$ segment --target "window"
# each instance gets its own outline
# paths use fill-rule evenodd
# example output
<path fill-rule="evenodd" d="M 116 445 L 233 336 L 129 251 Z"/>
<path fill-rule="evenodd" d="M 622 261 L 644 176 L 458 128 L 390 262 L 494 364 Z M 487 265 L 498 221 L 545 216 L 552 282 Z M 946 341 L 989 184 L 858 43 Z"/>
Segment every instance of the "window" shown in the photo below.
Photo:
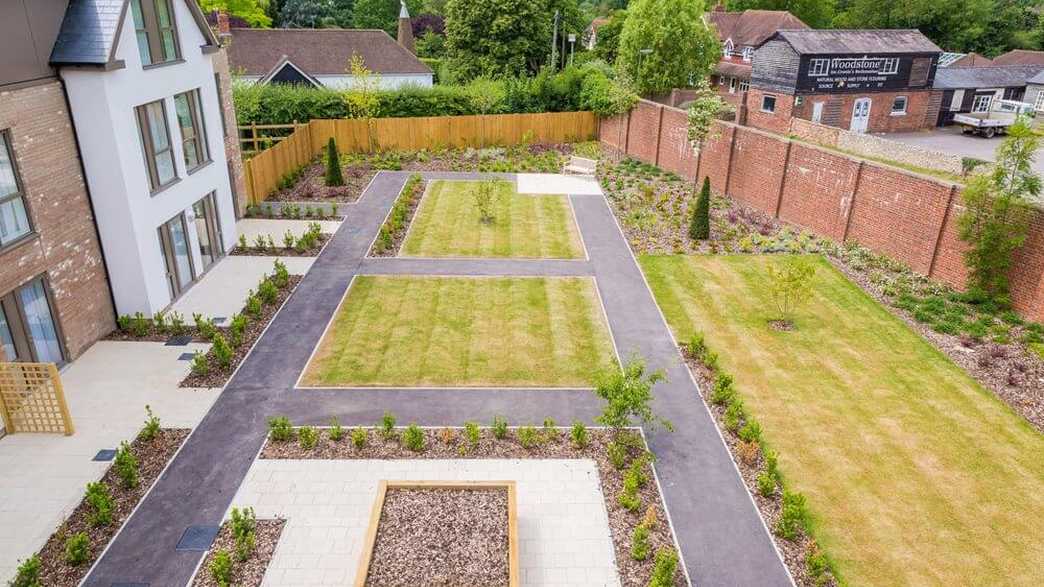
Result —
<path fill-rule="evenodd" d="M 18 178 L 9 134 L 5 132 L 0 132 L 0 247 L 14 242 L 29 234 L 32 230 L 30 224 Z"/>
<path fill-rule="evenodd" d="M 735 48 L 731 39 L 727 39 L 724 45 L 723 49 L 723 53 L 725 57 L 731 57 Z"/>
<path fill-rule="evenodd" d="M 203 269 L 204 271 L 223 254 L 222 241 L 213 192 L 195 203 L 193 207 L 194 221 Z"/>
<path fill-rule="evenodd" d="M 160 244 L 166 272 L 171 300 L 175 298 L 191 284 L 195 276 L 190 251 L 184 214 L 178 214 L 177 216 L 160 226 L 158 230 Z"/>
<path fill-rule="evenodd" d="M 754 52 L 753 47 L 743 47 L 742 53 L 742 57 L 743 61 L 750 62 L 752 59 Z"/>
<path fill-rule="evenodd" d="M 829 59 L 811 59 L 809 69 L 809 76 L 821 76 L 829 74 Z"/>
<path fill-rule="evenodd" d="M 167 121 L 165 105 L 162 100 L 143 105 L 136 108 L 140 133 L 142 138 L 147 167 L 153 192 L 172 183 L 177 177 Z"/>
<path fill-rule="evenodd" d="M 897 58 L 886 58 L 882 60 L 882 64 L 879 72 L 885 75 L 894 74 L 898 73 L 899 59 Z"/>
<path fill-rule="evenodd" d="M 905 115 L 907 111 L 907 107 L 908 99 L 906 96 L 898 96 L 894 98 L 891 110 L 891 115 L 896 116 L 901 115 Z"/>
<path fill-rule="evenodd" d="M 1044 111 L 1044 90 L 1039 90 L 1035 98 L 1034 107 L 1036 111 Z"/>
<path fill-rule="evenodd" d="M 975 95 L 971 112 L 989 112 L 993 95 Z"/>
<path fill-rule="evenodd" d="M 172 7 L 169 0 L 131 0 L 131 8 L 141 63 L 146 66 L 174 61 L 178 59 L 180 55 Z"/>
<path fill-rule="evenodd" d="M 191 90 L 174 96 L 175 109 L 181 134 L 182 147 L 187 170 L 191 172 L 209 161 L 206 145 L 206 136 L 200 106 L 199 90 Z"/>
<path fill-rule="evenodd" d="M 739 89 L 741 92 L 745 92 L 749 91 L 750 86 L 750 82 L 747 80 L 742 80 L 739 84 Z"/>
<path fill-rule="evenodd" d="M 765 95 L 762 99 L 761 111 L 769 113 L 774 113 L 776 104 L 776 97 L 771 95 Z"/>
<path fill-rule="evenodd" d="M 735 93 L 735 92 L 737 88 L 737 78 L 732 77 L 734 78 L 730 78 L 729 83 L 729 90 L 728 90 L 730 94 Z"/>
<path fill-rule="evenodd" d="M 1 297 L 0 298 L 0 345 L 5 359 L 10 361 L 49 362 L 60 364 L 65 361 L 58 333 L 58 328 L 51 309 L 50 298 L 43 278 L 38 278 Z"/>

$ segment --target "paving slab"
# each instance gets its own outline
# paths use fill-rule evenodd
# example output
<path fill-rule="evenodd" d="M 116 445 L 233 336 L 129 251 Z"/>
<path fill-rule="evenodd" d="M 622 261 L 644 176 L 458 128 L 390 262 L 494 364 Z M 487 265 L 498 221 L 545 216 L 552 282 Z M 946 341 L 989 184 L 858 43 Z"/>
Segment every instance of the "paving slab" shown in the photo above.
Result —
<path fill-rule="evenodd" d="M 243 309 L 250 290 L 255 290 L 263 277 L 272 274 L 275 260 L 279 259 L 285 264 L 292 275 L 304 275 L 315 261 L 315 257 L 226 256 L 220 260 L 201 277 L 202 278 L 171 306 L 170 311 L 181 313 L 186 321 L 190 322 L 194 314 L 199 313 L 208 317 L 222 317 L 229 318 Z"/>
<path fill-rule="evenodd" d="M 578 176 L 555 174 L 527 173 L 519 173 L 517 177 L 517 191 L 521 194 L 552 194 L 575 195 L 603 195 L 596 179 L 590 176 Z"/>

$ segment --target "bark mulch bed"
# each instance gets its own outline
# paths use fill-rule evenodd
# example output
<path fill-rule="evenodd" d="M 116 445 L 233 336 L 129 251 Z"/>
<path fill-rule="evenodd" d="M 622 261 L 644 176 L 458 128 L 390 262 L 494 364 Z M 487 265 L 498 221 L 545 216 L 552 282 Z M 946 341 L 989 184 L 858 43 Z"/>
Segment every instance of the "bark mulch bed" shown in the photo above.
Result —
<path fill-rule="evenodd" d="M 715 418 L 718 427 L 741 473 L 742 478 L 755 502 L 765 523 L 770 529 L 774 528 L 780 517 L 782 506 L 782 493 L 778 484 L 771 496 L 765 497 L 758 491 L 757 480 L 758 474 L 765 469 L 765 457 L 757 444 L 743 442 L 736 434 L 729 431 L 724 424 L 725 407 L 717 405 L 703 397 L 705 403 Z M 772 537 L 796 584 L 800 586 L 819 587 L 838 585 L 837 581 L 829 572 L 818 578 L 810 576 L 806 562 L 808 557 L 816 552 L 815 540 L 803 532 L 794 540 L 787 540 L 773 533 Z M 715 374 L 685 349 L 680 350 L 690 371 L 696 380 L 701 394 L 708 393 L 714 386 Z"/>
<path fill-rule="evenodd" d="M 491 488 L 482 490 L 389 488 L 385 497 L 365 585 L 407 587 L 419 585 L 509 585 L 508 497 L 506 489 Z"/>
<path fill-rule="evenodd" d="M 324 246 L 333 236 L 327 233 L 323 233 L 318 236 L 314 245 L 310 248 L 287 247 L 283 246 L 262 247 L 252 246 L 242 247 L 237 245 L 229 254 L 233 256 L 259 256 L 282 257 L 313 257 L 318 256 Z"/>
<path fill-rule="evenodd" d="M 250 319 L 242 335 L 241 343 L 233 351 L 233 358 L 228 368 L 222 368 L 215 359 L 213 347 L 207 354 L 209 369 L 205 375 L 193 372 L 180 382 L 179 386 L 183 388 L 210 388 L 223 387 L 239 365 L 249 353 L 256 341 L 286 300 L 293 292 L 304 276 L 290 275 L 288 285 L 284 288 L 280 289 L 277 297 L 273 303 L 263 305 L 260 317 Z M 218 328 L 222 332 L 226 332 L 228 328 Z"/>
<path fill-rule="evenodd" d="M 139 484 L 134 488 L 128 489 L 123 487 L 114 467 L 110 466 L 100 481 L 108 487 L 113 506 L 111 523 L 102 527 L 92 527 L 88 521 L 93 510 L 86 501 L 82 501 L 51 536 L 38 554 L 41 560 L 40 585 L 51 587 L 72 587 L 78 585 L 109 542 L 158 477 L 190 433 L 189 429 L 160 429 L 154 438 L 148 441 L 138 438 L 130 444 L 132 452 L 138 460 Z M 65 561 L 66 539 L 80 532 L 87 532 L 90 544 L 88 561 L 73 567 Z"/>
<path fill-rule="evenodd" d="M 398 255 L 412 221 L 423 197 L 426 192 L 427 182 L 422 180 L 417 176 L 412 176 L 404 186 L 403 190 L 394 203 L 391 211 L 382 226 L 373 244 L 369 254 L 373 257 L 393 257 Z"/>
<path fill-rule="evenodd" d="M 302 168 L 299 175 L 291 186 L 280 189 L 268 196 L 267 200 L 290 202 L 310 202 L 314 201 L 329 202 L 353 202 L 357 200 L 369 182 L 373 173 L 368 174 L 363 171 L 346 169 L 344 174 L 345 186 L 325 186 L 325 165 L 320 159 Z"/>
<path fill-rule="evenodd" d="M 272 459 L 591 459 L 596 463 L 605 500 L 619 578 L 624 586 L 644 586 L 648 584 L 654 565 L 655 553 L 664 548 L 677 552 L 651 465 L 647 460 L 639 460 L 639 466 L 646 479 L 636 492 L 641 506 L 633 513 L 620 505 L 619 496 L 623 493 L 624 479 L 628 467 L 647 452 L 643 439 L 634 431 L 625 432 L 627 457 L 625 467 L 618 470 L 610 460 L 607 452 L 612 433 L 607 429 L 588 428 L 588 445 L 579 449 L 570 439 L 568 430 L 556 428 L 551 431 L 542 428 L 537 430 L 537 443 L 526 449 L 519 441 L 519 428 L 510 428 L 503 439 L 496 439 L 489 428 L 480 428 L 480 439 L 471 447 L 458 428 L 446 428 L 441 430 L 423 429 L 425 448 L 419 452 L 410 451 L 400 443 L 401 429 L 397 430 L 394 437 L 386 437 L 377 429 L 363 429 L 368 439 L 362 448 L 355 448 L 346 430 L 345 437 L 335 443 L 322 429 L 317 446 L 307 450 L 295 441 L 267 441 L 260 458 Z M 641 562 L 630 557 L 633 530 L 644 521 L 652 521 L 649 534 L 649 555 Z M 674 578 L 674 585 L 685 586 L 685 578 L 679 562 Z"/>
<path fill-rule="evenodd" d="M 238 561 L 235 556 L 236 546 L 230 522 L 224 522 L 210 550 L 204 558 L 192 583 L 192 587 L 220 587 L 210 571 L 210 566 L 217 552 L 226 551 L 232 555 L 232 585 L 239 587 L 257 587 L 261 585 L 265 573 L 272 558 L 285 524 L 284 519 L 261 519 L 256 521 L 255 532 L 255 551 L 246 561 Z"/>

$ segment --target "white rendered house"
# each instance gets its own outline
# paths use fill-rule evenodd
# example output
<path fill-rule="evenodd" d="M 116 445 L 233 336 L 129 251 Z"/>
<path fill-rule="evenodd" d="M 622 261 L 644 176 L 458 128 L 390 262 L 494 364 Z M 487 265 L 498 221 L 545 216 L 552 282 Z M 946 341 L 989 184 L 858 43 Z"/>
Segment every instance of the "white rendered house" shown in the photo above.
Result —
<path fill-rule="evenodd" d="M 212 60 L 220 47 L 194 0 L 71 0 L 51 60 L 65 83 L 114 294 L 117 314 L 153 314 L 166 308 L 234 245 L 236 212 L 224 145 L 226 129 L 219 98 L 218 81 Z"/>

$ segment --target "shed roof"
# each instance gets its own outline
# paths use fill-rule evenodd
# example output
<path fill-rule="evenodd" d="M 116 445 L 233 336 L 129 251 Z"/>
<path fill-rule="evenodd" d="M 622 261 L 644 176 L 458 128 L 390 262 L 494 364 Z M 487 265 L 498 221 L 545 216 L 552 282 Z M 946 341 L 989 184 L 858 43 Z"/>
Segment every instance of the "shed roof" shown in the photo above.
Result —
<path fill-rule="evenodd" d="M 840 29 L 833 30 L 819 29 L 807 29 L 803 30 L 780 30 L 770 38 L 778 38 L 784 40 L 800 54 L 876 54 L 941 53 L 941 49 L 919 31 L 914 29 L 860 29 L 856 30 Z"/>
<path fill-rule="evenodd" d="M 1030 79 L 1044 71 L 1044 65 L 1011 65 L 1007 66 L 971 67 L 956 67 L 938 68 L 933 87 L 937 89 L 964 89 L 987 88 L 1021 87 L 1026 85 Z"/>
<path fill-rule="evenodd" d="M 232 40 L 228 48 L 229 63 L 234 70 L 240 70 L 247 75 L 264 76 L 285 58 L 309 75 L 344 75 L 353 54 L 361 55 L 368 69 L 379 74 L 431 74 L 432 70 L 382 30 L 360 29 L 263 29 L 235 28 L 231 31 Z"/>
<path fill-rule="evenodd" d="M 129 0 L 70 0 L 58 36 L 51 54 L 50 61 L 52 65 L 92 65 L 103 66 L 113 62 L 120 24 L 128 8 Z M 207 46 L 217 47 L 218 43 L 206 21 L 195 0 L 183 0 L 193 16 L 193 20 L 200 29 L 207 41 Z"/>
<path fill-rule="evenodd" d="M 994 65 L 1044 65 L 1044 51 L 1037 51 L 1016 49 L 1000 55 L 993 59 Z"/>
<path fill-rule="evenodd" d="M 735 46 L 758 46 L 780 29 L 808 29 L 807 25 L 788 11 L 758 10 L 745 10 L 741 12 L 728 12 L 721 10 L 715 10 L 707 12 L 707 21 L 714 25 L 722 42 L 730 38 Z"/>

